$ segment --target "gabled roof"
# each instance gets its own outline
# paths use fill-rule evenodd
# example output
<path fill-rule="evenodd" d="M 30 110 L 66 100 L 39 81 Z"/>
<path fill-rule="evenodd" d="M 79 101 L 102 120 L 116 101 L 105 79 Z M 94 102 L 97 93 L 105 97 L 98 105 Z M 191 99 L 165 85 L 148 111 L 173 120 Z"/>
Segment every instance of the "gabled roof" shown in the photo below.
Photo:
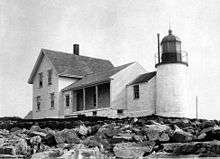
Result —
<path fill-rule="evenodd" d="M 141 83 L 147 82 L 151 79 L 156 75 L 156 71 L 152 72 L 146 73 L 140 75 L 133 81 L 128 85 L 131 85 Z"/>
<path fill-rule="evenodd" d="M 114 67 L 110 61 L 96 58 L 89 57 L 78 55 L 71 54 L 58 51 L 54 51 L 45 49 L 42 49 L 40 54 L 29 78 L 28 83 L 32 84 L 33 83 L 33 79 L 42 60 L 45 55 L 50 61 L 56 70 L 56 71 L 59 76 L 76 77 L 81 78 L 86 75 L 94 73 L 101 72 L 114 68 Z"/>
<path fill-rule="evenodd" d="M 112 76 L 120 71 L 124 69 L 130 65 L 134 63 L 133 62 L 131 63 L 130 63 L 116 67 L 110 70 L 106 71 L 93 74 L 88 75 L 84 77 L 80 80 L 75 83 L 72 84 L 64 88 L 62 91 L 65 91 L 73 89 L 79 89 L 88 85 L 91 85 L 103 82 L 107 82 L 111 80 L 111 76 Z"/>

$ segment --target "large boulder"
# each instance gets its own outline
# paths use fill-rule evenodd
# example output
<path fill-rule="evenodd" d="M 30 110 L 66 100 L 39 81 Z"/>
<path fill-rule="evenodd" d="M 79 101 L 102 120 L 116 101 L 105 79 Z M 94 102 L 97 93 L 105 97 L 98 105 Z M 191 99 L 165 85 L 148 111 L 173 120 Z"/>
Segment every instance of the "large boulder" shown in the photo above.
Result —
<path fill-rule="evenodd" d="M 29 134 L 29 136 L 33 137 L 34 136 L 39 136 L 43 138 L 45 138 L 47 134 L 43 132 L 33 131 L 32 130 Z"/>
<path fill-rule="evenodd" d="M 191 125 L 191 123 L 189 119 L 168 119 L 168 123 L 173 125 L 177 125 L 178 127 L 183 128 L 187 127 Z"/>
<path fill-rule="evenodd" d="M 211 141 L 209 142 L 199 142 L 181 143 L 171 143 L 163 144 L 163 151 L 170 153 L 172 153 L 177 155 L 181 155 L 198 154 L 204 154 L 206 152 L 213 152 L 209 154 L 220 154 L 220 141 Z"/>
<path fill-rule="evenodd" d="M 29 152 L 28 153 L 29 149 L 29 148 L 25 139 L 21 139 L 20 137 L 19 141 L 18 139 L 16 145 L 15 143 L 16 150 L 16 154 L 27 155 Z"/>
<path fill-rule="evenodd" d="M 212 140 L 217 139 L 215 140 L 220 140 L 220 127 L 218 126 L 213 126 L 215 127 L 211 127 L 205 128 L 200 131 L 200 135 L 205 134 L 205 138 L 202 139 L 206 140 Z"/>
<path fill-rule="evenodd" d="M 220 127 L 218 126 L 214 126 L 216 127 L 213 127 L 212 133 L 213 137 L 213 139 L 220 140 Z"/>
<path fill-rule="evenodd" d="M 11 146 L 3 146 L 1 147 L 0 148 L 0 154 L 5 154 L 12 155 L 16 155 L 16 152 L 15 147 Z"/>
<path fill-rule="evenodd" d="M 184 155 L 198 153 L 197 151 L 196 153 L 197 147 L 195 146 L 196 144 L 194 143 L 166 143 L 168 144 L 163 144 L 163 151 L 170 153 L 172 153 L 176 155 Z"/>
<path fill-rule="evenodd" d="M 32 145 L 36 145 L 41 144 L 42 140 L 40 136 L 35 136 L 31 138 L 30 137 L 30 142 Z"/>
<path fill-rule="evenodd" d="M 68 143 L 73 144 L 71 143 L 76 144 L 80 143 L 80 140 L 78 136 L 77 135 L 76 131 L 73 129 L 64 129 L 64 130 L 56 132 L 54 136 L 55 136 L 56 143 L 59 144 Z"/>
<path fill-rule="evenodd" d="M 5 129 L 0 129 L 0 137 L 5 137 L 9 135 L 10 135 L 9 131 Z"/>
<path fill-rule="evenodd" d="M 146 140 L 146 139 L 145 135 L 134 135 L 133 138 L 134 141 L 137 142 L 141 143 Z"/>
<path fill-rule="evenodd" d="M 59 157 L 60 156 L 64 154 L 62 153 L 64 153 L 62 149 L 52 149 L 42 152 L 36 153 L 32 155 L 31 159 L 47 159 Z"/>
<path fill-rule="evenodd" d="M 86 136 L 87 134 L 91 132 L 91 128 L 89 127 L 90 128 L 87 127 L 83 124 L 81 124 L 77 129 L 76 127 L 76 131 L 82 136 Z"/>
<path fill-rule="evenodd" d="M 172 137 L 172 141 L 177 142 L 188 142 L 193 140 L 193 135 L 190 133 L 184 131 L 177 126 L 175 124 L 175 129 L 174 133 Z"/>
<path fill-rule="evenodd" d="M 119 158 L 135 158 L 142 157 L 146 154 L 148 154 L 152 151 L 155 144 L 154 142 L 150 142 L 143 144 L 145 145 L 129 142 L 125 143 L 120 143 L 116 144 L 114 148 L 113 149 L 115 156 Z"/>
<path fill-rule="evenodd" d="M 92 148 L 93 147 L 97 147 L 101 148 L 102 146 L 102 144 L 98 141 L 100 141 L 97 137 L 93 136 L 89 137 L 82 141 L 82 144 L 86 146 L 87 147 Z"/>
<path fill-rule="evenodd" d="M 204 120 L 200 126 L 201 126 L 201 129 L 212 127 L 214 127 L 216 125 L 215 121 L 211 120 L 205 120 L 205 122 Z"/>
<path fill-rule="evenodd" d="M 116 135 L 120 132 L 120 130 L 118 126 L 115 125 L 117 124 L 112 123 L 114 124 L 106 124 L 100 127 L 97 133 L 97 135 L 101 138 L 111 138 Z"/>
<path fill-rule="evenodd" d="M 206 133 L 202 133 L 197 136 L 197 140 L 202 141 L 203 139 L 204 141 L 207 135 L 206 134 Z"/>
<path fill-rule="evenodd" d="M 48 134 L 47 134 L 44 140 L 44 143 L 49 146 L 53 146 L 57 145 L 57 143 L 54 135 L 50 133 Z M 62 141 L 63 141 L 63 140 L 62 139 Z"/>
<path fill-rule="evenodd" d="M 143 129 L 144 132 L 150 141 L 157 141 L 155 140 L 162 141 L 169 141 L 170 137 L 169 139 L 169 135 L 171 132 L 171 130 L 169 126 L 164 125 L 154 122 L 154 124 L 150 125 L 145 125 L 145 127 Z"/>
<path fill-rule="evenodd" d="M 15 152 L 15 154 L 17 154 L 26 155 L 28 152 L 28 146 L 26 140 L 18 137 L 14 135 L 12 135 L 7 138 L 3 138 L 3 141 L 1 141 L 2 143 L 1 142 L 2 154 L 4 149 L 6 150 L 10 150 L 8 149 L 14 150 L 10 152 Z"/>
<path fill-rule="evenodd" d="M 36 131 L 37 132 L 41 132 L 43 130 L 37 125 L 33 125 L 30 129 L 31 132 Z"/>
<path fill-rule="evenodd" d="M 76 147 L 64 153 L 62 156 L 56 158 L 59 159 L 100 159 L 104 158 L 104 156 L 99 150 L 97 147 L 93 148 L 88 148 L 82 147 L 78 146 L 80 147 Z"/>
<path fill-rule="evenodd" d="M 119 133 L 116 135 L 114 135 L 110 141 L 111 143 L 115 144 L 116 143 L 125 142 L 132 141 L 135 134 L 131 133 L 125 133 L 127 132 L 123 133 Z"/>

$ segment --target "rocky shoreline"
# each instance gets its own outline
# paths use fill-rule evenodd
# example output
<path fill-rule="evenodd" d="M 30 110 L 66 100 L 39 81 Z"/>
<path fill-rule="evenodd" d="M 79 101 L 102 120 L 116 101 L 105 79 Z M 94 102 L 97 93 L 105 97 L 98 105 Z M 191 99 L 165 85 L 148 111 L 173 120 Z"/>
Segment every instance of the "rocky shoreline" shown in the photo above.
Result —
<path fill-rule="evenodd" d="M 214 120 L 191 119 L 183 118 L 168 118 L 156 116 L 146 116 L 148 117 L 135 118 L 113 119 L 98 117 L 80 117 L 68 119 L 53 119 L 31 120 L 4 118 L 0 119 L 0 158 L 21 158 L 44 159 L 54 158 L 61 159 L 91 159 L 124 158 L 158 158 L 187 157 L 220 157 L 220 121 Z"/>

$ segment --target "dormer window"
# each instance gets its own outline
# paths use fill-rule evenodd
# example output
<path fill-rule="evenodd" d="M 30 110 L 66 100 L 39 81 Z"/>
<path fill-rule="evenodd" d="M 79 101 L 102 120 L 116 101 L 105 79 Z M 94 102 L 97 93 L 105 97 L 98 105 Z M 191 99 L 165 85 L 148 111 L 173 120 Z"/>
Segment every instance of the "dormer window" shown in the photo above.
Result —
<path fill-rule="evenodd" d="M 38 74 L 39 78 L 39 88 L 42 88 L 43 86 L 43 73 L 42 72 Z"/>
<path fill-rule="evenodd" d="M 48 71 L 48 85 L 52 85 L 52 69 L 51 69 L 49 70 Z"/>

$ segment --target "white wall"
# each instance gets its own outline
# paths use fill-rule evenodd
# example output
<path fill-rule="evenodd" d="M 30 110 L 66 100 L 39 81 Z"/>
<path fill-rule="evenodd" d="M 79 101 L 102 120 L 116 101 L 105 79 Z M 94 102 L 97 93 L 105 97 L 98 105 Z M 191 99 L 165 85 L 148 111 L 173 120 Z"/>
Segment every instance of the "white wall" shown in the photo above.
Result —
<path fill-rule="evenodd" d="M 93 116 L 93 115 L 94 110 L 97 114 L 96 116 L 100 116 L 113 118 L 117 118 L 124 117 L 124 116 L 117 114 L 117 110 L 116 110 L 109 108 L 96 108 L 98 109 L 85 110 L 74 112 L 73 112 L 70 114 L 64 114 L 67 116 L 75 116 L 80 115 Z"/>
<path fill-rule="evenodd" d="M 60 117 L 64 117 L 65 114 L 68 114 L 72 112 L 72 99 L 73 99 L 71 91 L 64 92 L 66 93 L 64 94 L 61 90 L 64 88 L 69 85 L 78 81 L 79 79 L 74 78 L 60 77 L 58 78 L 58 82 L 59 98 L 59 115 Z M 65 94 L 69 94 L 70 96 L 70 107 L 68 108 L 65 107 Z"/>
<path fill-rule="evenodd" d="M 58 88 L 58 78 L 56 74 L 56 72 L 53 66 L 48 59 L 44 56 L 36 74 L 33 81 L 33 103 L 32 108 L 33 114 L 33 118 L 43 118 L 54 117 L 58 117 L 58 113 L 59 109 L 58 104 L 59 99 Z M 42 72 L 43 74 L 43 87 L 41 88 L 39 88 L 38 82 L 38 73 L 39 73 Z M 50 93 L 54 93 L 55 95 L 55 100 L 54 107 L 52 110 L 50 103 Z M 47 71 L 49 70 L 52 69 L 52 85 L 48 85 L 48 80 Z M 41 102 L 40 111 L 37 111 L 37 107 L 36 98 L 37 96 L 41 96 Z"/>
<path fill-rule="evenodd" d="M 62 99 L 62 103 L 64 110 L 64 115 L 67 115 L 72 113 L 73 111 L 73 95 L 72 91 L 67 91 L 63 93 Z M 66 107 L 66 101 L 65 96 L 68 95 L 70 96 L 70 100 L 69 107 Z"/>
<path fill-rule="evenodd" d="M 32 107 L 33 113 L 33 118 L 53 118 L 64 117 L 64 100 L 63 95 L 61 91 L 63 88 L 79 80 L 74 78 L 58 77 L 55 69 L 49 60 L 46 56 L 44 56 L 36 74 L 33 81 L 33 103 Z M 38 73 L 39 73 L 42 72 L 43 74 L 43 87 L 41 88 L 38 87 Z M 53 110 L 51 107 L 50 100 L 50 93 L 54 93 L 55 95 L 55 101 Z M 49 69 L 52 69 L 52 85 L 48 85 L 48 76 L 47 74 Z M 37 111 L 37 107 L 36 98 L 37 96 L 41 96 L 41 107 L 40 111 Z"/>
<path fill-rule="evenodd" d="M 135 62 L 136 63 L 134 63 L 130 65 L 126 68 L 120 71 L 111 77 L 112 78 L 110 86 L 110 107 L 114 109 L 126 109 L 126 85 L 135 79 L 139 75 L 146 72 L 146 70 L 139 64 Z"/>
<path fill-rule="evenodd" d="M 180 117 L 190 117 L 189 114 L 190 106 L 188 103 L 188 73 L 187 66 L 183 64 L 174 63 L 172 64 L 166 64 L 160 65 L 157 67 L 156 84 L 156 90 L 157 95 L 156 106 L 156 111 L 157 115 L 165 116 Z"/>
<path fill-rule="evenodd" d="M 138 99 L 134 99 L 134 93 L 133 86 L 135 85 L 131 85 L 127 86 L 127 111 L 125 112 L 127 115 L 128 116 L 133 116 L 131 117 L 140 116 L 151 115 L 155 113 L 156 97 L 156 76 L 155 76 L 147 82 L 141 83 L 136 85 L 139 85 L 139 97 Z"/>

